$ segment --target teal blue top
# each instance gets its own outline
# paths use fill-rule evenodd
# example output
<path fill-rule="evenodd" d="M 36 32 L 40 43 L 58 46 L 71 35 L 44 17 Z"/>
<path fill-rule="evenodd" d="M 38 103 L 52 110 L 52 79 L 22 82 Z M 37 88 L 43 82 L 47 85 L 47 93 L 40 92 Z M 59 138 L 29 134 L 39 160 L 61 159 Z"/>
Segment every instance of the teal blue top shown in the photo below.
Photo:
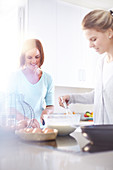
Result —
<path fill-rule="evenodd" d="M 29 118 L 31 117 L 31 113 L 30 108 L 26 105 L 28 104 L 31 106 L 34 111 L 35 115 L 35 117 L 40 123 L 40 115 L 47 105 L 54 105 L 54 87 L 52 78 L 48 73 L 44 72 L 43 71 L 42 76 L 39 81 L 35 84 L 31 84 L 27 79 L 23 73 L 22 70 L 18 70 L 17 72 L 13 73 L 11 77 L 9 86 L 10 100 L 10 105 L 14 107 L 23 114 L 25 114 L 25 116 Z M 26 102 L 27 104 L 24 103 Z"/>

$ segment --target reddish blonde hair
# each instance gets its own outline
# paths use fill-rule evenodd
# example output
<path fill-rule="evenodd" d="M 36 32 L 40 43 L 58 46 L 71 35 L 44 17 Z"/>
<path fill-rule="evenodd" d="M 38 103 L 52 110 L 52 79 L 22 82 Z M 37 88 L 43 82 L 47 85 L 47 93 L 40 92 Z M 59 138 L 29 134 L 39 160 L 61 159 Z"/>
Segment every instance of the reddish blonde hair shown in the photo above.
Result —
<path fill-rule="evenodd" d="M 43 47 L 41 43 L 38 39 L 29 39 L 25 41 L 23 45 L 20 57 L 20 67 L 23 67 L 25 64 L 25 53 L 30 50 L 34 48 L 37 48 L 39 50 L 41 58 L 40 61 L 40 67 L 41 67 L 44 61 L 44 54 Z"/>

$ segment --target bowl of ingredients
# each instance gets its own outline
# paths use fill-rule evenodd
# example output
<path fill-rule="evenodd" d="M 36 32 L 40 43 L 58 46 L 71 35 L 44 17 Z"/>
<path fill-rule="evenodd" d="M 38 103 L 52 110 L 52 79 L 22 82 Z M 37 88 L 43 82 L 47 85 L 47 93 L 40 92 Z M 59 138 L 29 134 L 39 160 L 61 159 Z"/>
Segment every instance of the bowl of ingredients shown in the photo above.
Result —
<path fill-rule="evenodd" d="M 53 129 L 57 129 L 58 131 L 58 135 L 61 136 L 69 135 L 71 133 L 78 127 L 80 120 L 80 114 L 66 114 L 68 115 L 64 114 L 51 114 L 49 115 L 44 115 L 45 125 L 47 127 Z"/>
<path fill-rule="evenodd" d="M 85 113 L 81 113 L 81 121 L 89 121 L 87 120 L 92 121 L 93 121 L 93 112 L 87 111 Z"/>

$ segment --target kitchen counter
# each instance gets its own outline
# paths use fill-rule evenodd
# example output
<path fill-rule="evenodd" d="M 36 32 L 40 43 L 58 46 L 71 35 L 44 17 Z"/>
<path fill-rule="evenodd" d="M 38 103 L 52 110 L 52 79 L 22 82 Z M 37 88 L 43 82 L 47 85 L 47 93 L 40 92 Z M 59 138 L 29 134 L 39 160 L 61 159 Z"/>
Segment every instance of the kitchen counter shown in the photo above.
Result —
<path fill-rule="evenodd" d="M 20 140 L 18 137 L 13 134 L 8 133 L 5 135 L 0 134 L 0 170 L 39 170 L 65 170 L 74 169 L 83 170 L 87 168 L 87 170 L 112 170 L 113 168 L 113 150 L 97 152 L 84 152 L 83 149 L 89 142 L 88 140 L 84 138 L 79 130 L 75 130 L 70 136 L 63 136 L 65 137 L 58 136 L 55 141 L 41 142 L 28 142 Z"/>

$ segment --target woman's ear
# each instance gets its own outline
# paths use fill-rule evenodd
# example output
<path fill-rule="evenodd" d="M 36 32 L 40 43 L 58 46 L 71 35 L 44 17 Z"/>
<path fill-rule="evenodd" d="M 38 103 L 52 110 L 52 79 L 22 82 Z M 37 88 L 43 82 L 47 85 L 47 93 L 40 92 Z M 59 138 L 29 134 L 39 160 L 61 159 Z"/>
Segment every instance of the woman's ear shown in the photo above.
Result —
<path fill-rule="evenodd" d="M 108 31 L 108 37 L 109 39 L 113 38 L 113 30 L 110 28 Z"/>

